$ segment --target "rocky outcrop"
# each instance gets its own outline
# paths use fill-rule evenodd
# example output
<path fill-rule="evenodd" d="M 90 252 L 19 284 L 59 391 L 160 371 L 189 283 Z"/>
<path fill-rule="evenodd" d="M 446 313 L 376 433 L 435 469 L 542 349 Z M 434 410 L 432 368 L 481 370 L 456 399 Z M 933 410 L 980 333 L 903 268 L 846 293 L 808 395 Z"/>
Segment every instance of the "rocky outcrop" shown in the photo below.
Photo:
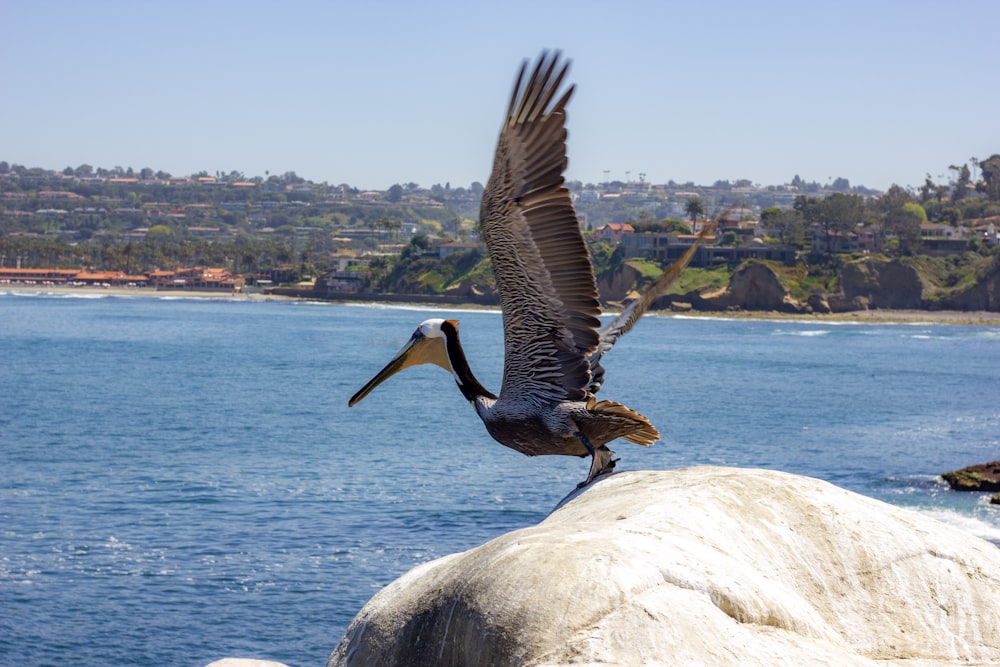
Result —
<path fill-rule="evenodd" d="M 624 263 L 613 271 L 605 271 L 597 278 L 598 288 L 602 300 L 606 302 L 620 302 L 629 298 L 643 275 L 635 268 Z"/>
<path fill-rule="evenodd" d="M 1000 259 L 996 259 L 990 268 L 980 280 L 970 287 L 953 295 L 944 298 L 933 304 L 935 308 L 947 310 L 975 311 L 979 310 L 996 312 L 1000 310 Z"/>
<path fill-rule="evenodd" d="M 741 265 L 731 277 L 729 285 L 723 290 L 696 296 L 692 299 L 692 305 L 699 310 L 760 310 L 790 313 L 808 312 L 809 308 L 796 301 L 774 271 L 765 264 L 749 262 Z"/>
<path fill-rule="evenodd" d="M 818 480 L 772 471 L 700 467 L 676 471 L 619 473 L 601 479 L 574 495 L 540 524 L 504 535 L 479 547 L 419 566 L 378 593 L 360 612 L 329 659 L 328 667 L 355 665 L 587 665 L 674 664 L 749 665 L 806 664 L 850 665 L 905 664 L 921 665 L 1000 664 L 1000 551 L 993 545 L 916 513 L 854 494 Z"/>
<path fill-rule="evenodd" d="M 962 491 L 1000 492 L 1000 460 L 988 463 L 974 465 L 959 470 L 945 473 L 941 475 L 953 490 Z"/>
<path fill-rule="evenodd" d="M 916 269 L 896 262 L 873 259 L 867 259 L 846 264 L 841 271 L 841 293 L 828 296 L 828 302 L 832 312 L 842 312 L 872 309 L 919 309 L 923 307 L 925 284 Z"/>
<path fill-rule="evenodd" d="M 467 298 L 474 303 L 491 297 L 495 297 L 495 288 L 478 284 L 468 277 L 458 284 L 447 288 L 445 291 L 445 296 L 454 297 Z"/>

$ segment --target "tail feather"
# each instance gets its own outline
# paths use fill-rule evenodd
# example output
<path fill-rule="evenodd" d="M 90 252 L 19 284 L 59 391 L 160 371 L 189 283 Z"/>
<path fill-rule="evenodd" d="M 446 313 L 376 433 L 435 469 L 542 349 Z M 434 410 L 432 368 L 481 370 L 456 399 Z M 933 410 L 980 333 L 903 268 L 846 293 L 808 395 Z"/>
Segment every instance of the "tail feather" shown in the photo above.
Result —
<path fill-rule="evenodd" d="M 589 407 L 591 412 L 600 413 L 603 421 L 620 427 L 620 432 L 613 437 L 620 437 L 636 444 L 644 446 L 649 446 L 659 439 L 660 435 L 658 431 L 645 416 L 617 402 L 602 400 Z"/>

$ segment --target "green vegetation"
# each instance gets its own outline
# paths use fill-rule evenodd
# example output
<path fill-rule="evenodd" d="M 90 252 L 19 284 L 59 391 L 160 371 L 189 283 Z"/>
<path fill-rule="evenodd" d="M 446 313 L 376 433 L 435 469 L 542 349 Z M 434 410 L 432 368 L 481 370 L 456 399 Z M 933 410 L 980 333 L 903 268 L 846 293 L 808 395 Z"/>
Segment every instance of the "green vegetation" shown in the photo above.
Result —
<path fill-rule="evenodd" d="M 772 268 L 795 299 L 804 302 L 813 294 L 833 293 L 837 290 L 840 272 L 840 262 L 835 262 L 806 264 L 800 263 L 789 266 L 773 262 L 765 262 Z"/>
<path fill-rule="evenodd" d="M 649 260 L 633 259 L 625 263 L 636 270 L 637 270 L 644 279 L 654 279 L 662 273 L 663 269 L 655 262 Z"/>
<path fill-rule="evenodd" d="M 667 290 L 667 294 L 685 294 L 695 291 L 700 292 L 719 289 L 726 286 L 731 278 L 732 268 L 727 265 L 722 265 L 712 268 L 687 268 L 672 286 Z"/>
<path fill-rule="evenodd" d="M 984 256 L 974 251 L 942 257 L 934 257 L 923 255 L 902 259 L 903 263 L 916 269 L 920 275 L 934 287 L 931 298 L 940 299 L 968 289 L 983 279 L 1000 261 L 1000 255 Z"/>

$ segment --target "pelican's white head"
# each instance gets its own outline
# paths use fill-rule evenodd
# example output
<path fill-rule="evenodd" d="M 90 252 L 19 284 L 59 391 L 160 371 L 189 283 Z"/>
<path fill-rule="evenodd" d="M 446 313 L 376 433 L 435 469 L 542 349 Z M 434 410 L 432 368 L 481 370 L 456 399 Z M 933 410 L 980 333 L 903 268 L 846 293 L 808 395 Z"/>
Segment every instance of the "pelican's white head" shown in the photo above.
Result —
<path fill-rule="evenodd" d="M 428 363 L 432 363 L 443 368 L 456 377 L 448 356 L 446 328 L 450 328 L 457 333 L 458 322 L 454 320 L 446 320 L 438 318 L 430 318 L 421 323 L 408 341 L 385 367 L 377 374 L 349 400 L 349 406 L 352 406 L 361 400 L 380 384 L 396 373 L 411 366 Z"/>

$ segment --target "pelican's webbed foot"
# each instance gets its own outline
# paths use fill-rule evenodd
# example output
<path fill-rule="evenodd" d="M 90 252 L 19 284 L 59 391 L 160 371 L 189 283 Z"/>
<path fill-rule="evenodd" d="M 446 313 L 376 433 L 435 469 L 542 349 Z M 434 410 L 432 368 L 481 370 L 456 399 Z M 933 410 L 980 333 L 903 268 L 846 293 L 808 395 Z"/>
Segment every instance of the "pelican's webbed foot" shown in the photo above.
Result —
<path fill-rule="evenodd" d="M 582 488 L 590 484 L 599 475 L 612 472 L 618 459 L 611 458 L 616 453 L 603 445 L 595 449 L 583 433 L 576 433 L 577 436 L 587 449 L 592 458 L 590 469 L 586 480 L 578 484 L 577 488 Z"/>

